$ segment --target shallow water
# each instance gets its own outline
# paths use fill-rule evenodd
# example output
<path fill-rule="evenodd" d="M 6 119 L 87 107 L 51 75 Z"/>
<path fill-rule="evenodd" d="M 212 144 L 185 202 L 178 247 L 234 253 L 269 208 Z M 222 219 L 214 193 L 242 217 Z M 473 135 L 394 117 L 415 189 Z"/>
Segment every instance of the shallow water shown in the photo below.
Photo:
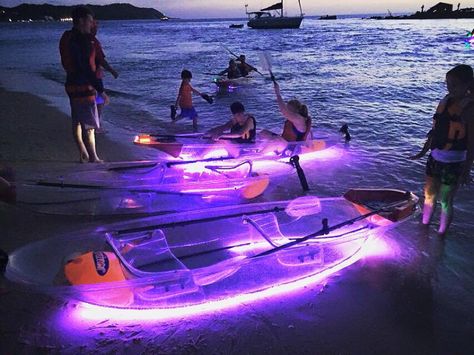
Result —
<path fill-rule="evenodd" d="M 421 148 L 437 103 L 445 94 L 444 75 L 454 65 L 460 63 L 473 64 L 473 49 L 465 47 L 464 36 L 473 23 L 469 20 L 411 21 L 376 21 L 357 19 L 326 21 L 305 18 L 303 27 L 299 30 L 266 31 L 228 29 L 229 21 L 195 21 L 177 22 L 141 21 L 101 22 L 98 36 L 110 62 L 121 75 L 116 81 L 107 74 L 105 81 L 113 102 L 106 112 L 105 125 L 119 127 L 109 133 L 113 138 L 131 140 L 137 132 L 170 129 L 192 130 L 190 123 L 181 121 L 174 126 L 169 121 L 169 105 L 174 102 L 179 84 L 180 71 L 185 67 L 193 72 L 193 86 L 207 93 L 215 92 L 212 75 L 203 74 L 223 70 L 231 57 L 223 45 L 238 54 L 246 53 L 248 62 L 260 68 L 258 56 L 260 50 L 272 53 L 274 73 L 278 80 L 285 98 L 297 97 L 308 104 L 314 125 L 337 129 L 344 123 L 349 123 L 353 139 L 341 160 L 304 166 L 313 192 L 322 196 L 338 196 L 350 187 L 391 187 L 422 192 L 425 159 L 414 162 L 405 158 Z M 45 96 L 65 111 L 67 106 L 62 86 L 64 75 L 59 62 L 58 43 L 61 33 L 71 25 L 59 23 L 33 23 L 29 24 L 0 24 L 1 83 L 5 86 Z M 474 250 L 472 212 L 473 189 L 461 188 L 455 202 L 455 221 L 439 258 L 434 259 L 439 266 L 438 283 L 444 291 L 438 295 L 441 300 L 472 297 L 474 280 L 472 256 Z M 256 74 L 251 84 L 232 93 L 216 93 L 214 106 L 209 105 L 198 97 L 194 98 L 202 130 L 229 119 L 229 103 L 239 99 L 258 118 L 258 127 L 278 130 L 283 123 L 276 105 L 270 80 Z M 273 196 L 299 193 L 298 181 L 293 177 L 287 181 L 279 181 L 272 189 Z M 414 221 L 404 229 L 415 239 L 425 234 Z M 469 303 L 463 306 L 461 301 L 455 305 L 462 312 L 472 312 Z M 408 248 L 423 250 L 423 246 L 403 245 Z M 153 156 L 153 152 L 144 151 L 144 157 Z"/>

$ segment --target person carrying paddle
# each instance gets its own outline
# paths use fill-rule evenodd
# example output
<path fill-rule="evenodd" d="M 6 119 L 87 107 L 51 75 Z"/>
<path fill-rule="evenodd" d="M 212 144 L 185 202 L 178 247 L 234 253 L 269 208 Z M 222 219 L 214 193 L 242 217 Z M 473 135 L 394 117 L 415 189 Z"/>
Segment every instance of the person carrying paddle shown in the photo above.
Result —
<path fill-rule="evenodd" d="M 171 118 L 173 122 L 186 117 L 189 118 L 193 121 L 193 129 L 197 132 L 197 125 L 198 115 L 193 105 L 192 96 L 193 93 L 198 95 L 205 99 L 207 102 L 212 103 L 212 98 L 209 96 L 200 92 L 192 87 L 190 83 L 192 78 L 192 73 L 188 70 L 184 69 L 181 73 L 181 77 L 182 81 L 179 90 L 175 105 L 171 107 Z M 176 116 L 176 108 L 179 104 L 181 110 L 180 114 Z"/>
<path fill-rule="evenodd" d="M 294 99 L 285 103 L 282 97 L 278 83 L 274 80 L 274 88 L 279 109 L 285 120 L 282 134 L 280 136 L 268 130 L 262 130 L 259 135 L 263 140 L 267 140 L 270 144 L 263 150 L 267 152 L 273 151 L 278 154 L 284 151 L 288 145 L 288 142 L 305 141 L 312 138 L 311 129 L 311 118 L 309 115 L 307 106 L 303 104 L 298 100 Z"/>
<path fill-rule="evenodd" d="M 445 236 L 453 217 L 453 199 L 460 185 L 469 184 L 471 180 L 470 173 L 474 158 L 474 78 L 472 66 L 464 65 L 458 65 L 446 73 L 446 81 L 448 93 L 440 102 L 433 117 L 432 129 L 428 134 L 428 138 L 421 152 L 409 158 L 418 159 L 424 156 L 428 150 L 431 150 L 426 166 L 426 181 L 424 190 L 425 196 L 422 221 L 423 225 L 428 225 L 434 212 L 438 196 L 441 203 L 440 225 L 437 232 L 441 236 Z"/>

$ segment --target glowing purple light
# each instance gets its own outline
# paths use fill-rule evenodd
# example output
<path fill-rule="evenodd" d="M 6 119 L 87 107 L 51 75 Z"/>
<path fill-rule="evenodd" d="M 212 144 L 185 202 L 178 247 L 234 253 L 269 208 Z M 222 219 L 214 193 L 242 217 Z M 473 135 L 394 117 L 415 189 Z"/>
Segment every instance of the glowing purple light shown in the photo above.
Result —
<path fill-rule="evenodd" d="M 283 296 L 302 289 L 307 286 L 321 281 L 333 274 L 351 265 L 360 259 L 364 255 L 361 247 L 357 252 L 340 263 L 321 272 L 295 281 L 280 284 L 263 290 L 250 293 L 237 295 L 224 299 L 196 305 L 171 308 L 149 309 L 138 310 L 132 309 L 120 309 L 97 306 L 81 302 L 74 311 L 73 317 L 78 321 L 87 320 L 101 320 L 105 319 L 119 321 L 137 320 L 148 321 L 162 320 L 196 316 L 202 314 L 232 308 L 248 302 L 254 302 L 269 297 Z"/>

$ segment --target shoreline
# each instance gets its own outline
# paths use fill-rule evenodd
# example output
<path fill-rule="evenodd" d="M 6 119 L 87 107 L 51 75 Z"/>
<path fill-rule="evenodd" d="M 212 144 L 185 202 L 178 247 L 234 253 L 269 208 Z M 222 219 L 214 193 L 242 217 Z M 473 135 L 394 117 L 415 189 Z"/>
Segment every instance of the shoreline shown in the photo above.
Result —
<path fill-rule="evenodd" d="M 71 118 L 52 105 L 46 100 L 30 93 L 11 91 L 0 85 L 0 130 L 2 134 L 0 142 L 0 162 L 16 168 L 27 164 L 38 165 L 47 163 L 50 168 L 66 166 L 90 165 L 79 163 L 79 154 L 72 137 Z M 145 150 L 136 148 L 132 143 L 126 144 L 119 141 L 114 141 L 112 135 L 96 133 L 97 148 L 99 156 L 107 162 L 139 159 L 146 155 Z M 107 130 L 113 134 L 114 128 L 108 121 Z"/>

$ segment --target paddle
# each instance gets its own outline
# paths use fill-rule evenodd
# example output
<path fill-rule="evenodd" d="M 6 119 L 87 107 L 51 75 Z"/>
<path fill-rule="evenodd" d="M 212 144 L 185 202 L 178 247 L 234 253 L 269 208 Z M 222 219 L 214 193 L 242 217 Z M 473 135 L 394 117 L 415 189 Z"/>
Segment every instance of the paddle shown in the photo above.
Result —
<path fill-rule="evenodd" d="M 225 46 L 221 44 L 221 48 L 222 47 L 226 50 L 232 55 L 236 57 L 238 59 L 241 57 L 237 55 L 228 48 Z M 264 77 L 264 76 L 258 69 L 247 63 L 246 63 L 250 68 L 259 74 Z"/>
<path fill-rule="evenodd" d="M 179 191 L 164 191 L 151 188 L 137 188 L 117 187 L 113 187 L 102 185 L 81 184 L 58 182 L 38 181 L 32 185 L 35 186 L 55 187 L 66 188 L 84 189 L 93 190 L 98 190 L 125 191 L 141 193 L 169 194 L 176 195 L 183 195 L 183 193 Z M 197 194 L 188 193 L 185 195 L 201 195 Z"/>
<path fill-rule="evenodd" d="M 171 138 L 195 138 L 203 136 L 206 133 L 197 132 L 196 133 L 192 133 L 172 134 L 160 134 L 158 133 L 154 134 L 150 134 L 148 135 L 152 137 Z"/>
<path fill-rule="evenodd" d="M 260 60 L 262 68 L 267 71 L 269 72 L 271 80 L 275 83 L 276 83 L 276 80 L 272 72 L 272 64 L 271 57 L 270 53 L 266 52 L 261 52 L 259 56 L 260 56 Z"/>
<path fill-rule="evenodd" d="M 303 237 L 295 239 L 295 240 L 255 255 L 250 258 L 253 258 L 270 255 L 279 251 L 307 241 L 309 239 L 328 234 L 333 231 L 345 226 L 347 226 L 376 214 L 378 214 L 400 206 L 406 203 L 409 199 L 405 199 L 387 205 L 383 207 L 370 212 L 329 227 L 327 217 L 322 220 L 323 228 L 320 230 Z"/>

